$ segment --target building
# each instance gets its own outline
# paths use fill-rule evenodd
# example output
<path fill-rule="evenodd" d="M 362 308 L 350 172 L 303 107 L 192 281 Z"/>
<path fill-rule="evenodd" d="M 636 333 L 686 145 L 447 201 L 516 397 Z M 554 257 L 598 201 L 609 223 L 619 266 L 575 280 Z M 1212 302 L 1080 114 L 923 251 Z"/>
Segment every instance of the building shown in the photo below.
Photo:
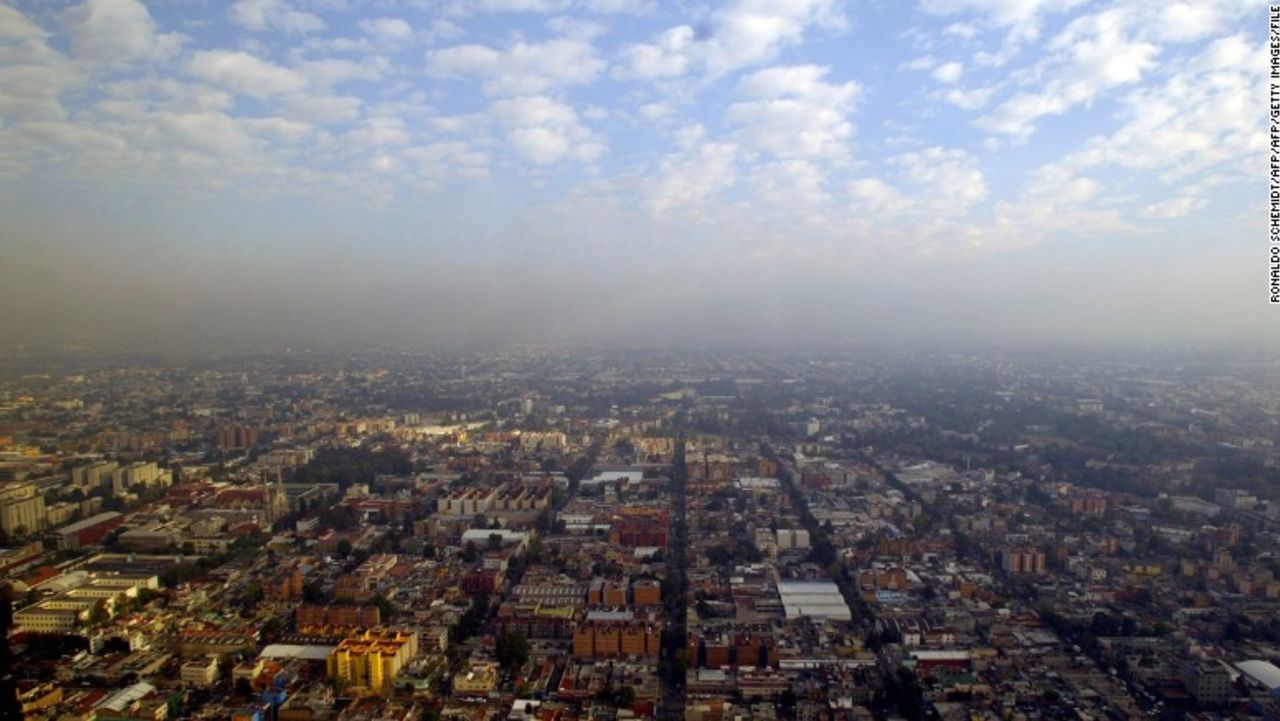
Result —
<path fill-rule="evenodd" d="M 464 546 L 468 543 L 472 543 L 478 548 L 483 549 L 488 547 L 491 536 L 497 536 L 499 545 L 503 547 L 515 546 L 522 551 L 527 547 L 530 540 L 530 534 L 526 532 L 503 529 L 469 529 L 462 534 L 461 542 Z"/>
<path fill-rule="evenodd" d="M 218 677 L 218 661 L 216 656 L 211 655 L 204 659 L 193 661 L 182 664 L 180 672 L 180 677 L 183 684 L 201 687 L 208 687 L 213 685 Z"/>
<path fill-rule="evenodd" d="M 1234 510 L 1243 511 L 1252 510 L 1258 506 L 1258 498 L 1244 490 L 1217 488 L 1214 495 L 1214 501 L 1220 506 Z"/>
<path fill-rule="evenodd" d="M 297 629 L 314 629 L 330 627 L 338 627 L 349 630 L 377 627 L 381 623 L 381 612 L 377 605 L 332 604 L 325 606 L 309 604 L 302 604 L 294 611 Z"/>
<path fill-rule="evenodd" d="M 661 625 L 652 621 L 636 618 L 631 611 L 600 610 L 589 612 L 585 620 L 573 630 L 573 656 L 582 659 L 645 658 L 656 657 L 660 651 Z"/>
<path fill-rule="evenodd" d="M 7 485 L 0 492 L 0 530 L 11 537 L 24 535 L 43 530 L 47 524 L 44 499 L 37 491 L 33 483 L 22 482 Z"/>
<path fill-rule="evenodd" d="M 111 511 L 101 513 L 55 530 L 57 536 L 59 550 L 72 550 L 100 543 L 110 532 L 123 524 L 125 516 L 118 512 Z"/>
<path fill-rule="evenodd" d="M 107 461 L 73 468 L 71 472 L 72 484 L 77 488 L 88 490 L 99 488 L 110 484 L 114 472 L 118 467 L 117 462 Z"/>
<path fill-rule="evenodd" d="M 330 654 L 327 661 L 328 675 L 349 693 L 378 693 L 397 676 L 403 666 L 417 655 L 417 635 L 410 631 L 394 629 L 371 629 L 345 638 Z"/>
<path fill-rule="evenodd" d="M 43 682 L 19 681 L 17 692 L 17 699 L 21 713 L 18 718 L 36 718 L 39 712 L 53 707 L 62 702 L 64 695 L 61 687 L 53 683 Z"/>
<path fill-rule="evenodd" d="M 1014 549 L 1004 551 L 1002 555 L 1002 566 L 1005 571 L 1012 574 L 1020 573 L 1043 574 L 1046 569 L 1046 556 L 1044 552 L 1036 549 Z"/>
<path fill-rule="evenodd" d="M 498 680 L 498 664 L 491 662 L 477 662 L 469 665 L 465 673 L 456 674 L 453 678 L 452 684 L 454 693 L 461 696 L 486 696 L 496 688 Z"/>
<path fill-rule="evenodd" d="M 487 512 L 497 496 L 497 489 L 478 489 L 466 488 L 444 495 L 437 500 L 437 512 L 446 515 L 473 516 Z"/>
<path fill-rule="evenodd" d="M 120 605 L 131 599 L 137 598 L 142 589 L 157 589 L 159 585 L 157 576 L 88 573 L 84 571 L 75 571 L 50 580 L 40 586 L 42 590 L 55 591 L 54 595 L 13 613 L 14 626 L 21 630 L 46 633 L 71 631 L 102 616 L 111 617 Z"/>
<path fill-rule="evenodd" d="M 160 469 L 155 462 L 138 462 L 113 469 L 111 475 L 111 483 L 112 495 L 117 496 L 123 495 L 133 488 L 139 487 L 148 488 L 159 485 L 168 485 L 171 478 L 169 471 Z"/>
<path fill-rule="evenodd" d="M 641 579 L 634 582 L 632 586 L 633 603 L 638 606 L 653 606 L 660 605 L 662 601 L 661 596 L 661 583 L 655 579 Z"/>
<path fill-rule="evenodd" d="M 1265 660 L 1248 660 L 1236 664 L 1237 668 L 1253 681 L 1265 689 L 1267 693 L 1273 696 L 1280 696 L 1280 669 L 1274 664 Z"/>
<path fill-rule="evenodd" d="M 832 581 L 783 581 L 778 584 L 778 592 L 784 607 L 787 620 L 804 616 L 842 621 L 852 620 L 852 613 L 838 587 Z"/>
<path fill-rule="evenodd" d="M 214 434 L 214 443 L 218 450 L 226 451 L 234 449 L 251 447 L 257 443 L 259 436 L 258 429 L 246 426 L 226 424 L 216 427 Z"/>
<path fill-rule="evenodd" d="M 143 553 L 154 552 L 163 552 L 180 548 L 185 534 L 185 529 L 176 523 L 167 523 L 154 522 L 122 532 L 119 537 L 120 544 L 130 550 Z"/>
<path fill-rule="evenodd" d="M 14 613 L 14 626 L 19 630 L 40 633 L 53 633 L 74 631 L 78 627 L 89 620 L 92 604 L 62 604 L 50 602 L 42 602 L 28 607 Z"/>
<path fill-rule="evenodd" d="M 800 549 L 808 549 L 810 545 L 809 531 L 805 529 L 777 529 L 776 534 L 776 540 L 779 550 Z"/>
<path fill-rule="evenodd" d="M 1225 704 L 1229 697 L 1231 686 L 1231 676 L 1226 666 L 1221 663 L 1210 661 L 1188 661 L 1183 666 L 1182 679 L 1188 693 L 1193 698 L 1201 705 L 1214 706 Z"/>

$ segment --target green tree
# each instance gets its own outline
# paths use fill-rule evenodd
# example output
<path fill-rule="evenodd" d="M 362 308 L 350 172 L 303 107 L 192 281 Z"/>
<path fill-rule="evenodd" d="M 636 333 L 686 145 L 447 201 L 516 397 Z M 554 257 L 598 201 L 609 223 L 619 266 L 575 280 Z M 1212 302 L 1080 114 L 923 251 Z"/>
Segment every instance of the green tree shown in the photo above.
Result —
<path fill-rule="evenodd" d="M 236 695 L 242 698 L 250 698 L 253 694 L 253 689 L 249 680 L 243 677 L 235 679 L 234 690 Z"/>
<path fill-rule="evenodd" d="M 369 602 L 378 608 L 383 622 L 386 623 L 395 614 L 397 609 L 391 601 L 381 594 L 376 594 Z"/>
<path fill-rule="evenodd" d="M 523 634 L 508 632 L 499 635 L 495 641 L 495 655 L 499 663 L 510 672 L 515 673 L 528 660 L 529 652 L 529 644 L 527 639 Z"/>

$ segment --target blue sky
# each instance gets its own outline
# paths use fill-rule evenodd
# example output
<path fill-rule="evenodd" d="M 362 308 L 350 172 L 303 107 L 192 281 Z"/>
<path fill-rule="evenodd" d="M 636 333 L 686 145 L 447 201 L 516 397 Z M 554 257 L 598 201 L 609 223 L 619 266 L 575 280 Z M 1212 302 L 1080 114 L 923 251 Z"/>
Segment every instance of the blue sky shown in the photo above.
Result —
<path fill-rule="evenodd" d="M 777 324 L 791 327 L 816 304 L 855 305 L 853 315 L 867 320 L 902 293 L 918 293 L 924 306 L 969 297 L 954 324 L 1048 335 L 1194 334 L 1227 324 L 1245 336 L 1269 327 L 1261 308 L 1261 171 L 1265 5 L 1251 0 L 923 0 L 916 2 L 809 0 L 648 1 L 644 0 L 124 0 L 0 0 L 0 252 L 8 257 L 10 300 L 48 309 L 0 329 L 14 338 L 52 327 L 68 327 L 101 304 L 78 294 L 97 273 L 120 278 L 100 290 L 109 305 L 147 297 L 139 317 L 152 318 L 157 301 L 184 309 L 154 322 L 154 339 L 220 301 L 234 308 L 246 285 L 279 284 L 284 297 L 299 297 L 320 277 L 356 307 L 399 307 L 417 292 L 501 296 L 512 281 L 553 295 L 557 271 L 589 277 L 599 292 L 629 285 L 643 289 L 686 269 L 715 267 L 710 290 L 687 288 L 682 301 L 722 326 L 748 296 L 726 291 L 771 274 Z M 639 290 L 566 334 L 597 333 L 624 309 L 652 328 L 681 311 Z M 1037 276 L 1086 298 L 1037 300 Z M 830 311 L 807 334 L 838 332 L 842 312 Z M 1170 281 L 1193 289 L 1161 304 L 1151 299 Z M 298 301 L 273 327 L 293 327 L 308 303 Z M 551 324 L 551 310 L 532 311 L 527 323 Z"/>

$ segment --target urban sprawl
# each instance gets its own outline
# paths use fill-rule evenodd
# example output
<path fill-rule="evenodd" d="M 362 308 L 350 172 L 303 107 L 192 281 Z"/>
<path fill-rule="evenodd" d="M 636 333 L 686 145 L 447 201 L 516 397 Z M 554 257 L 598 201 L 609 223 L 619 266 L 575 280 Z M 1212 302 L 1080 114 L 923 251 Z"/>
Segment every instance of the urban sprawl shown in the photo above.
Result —
<path fill-rule="evenodd" d="M 568 351 L 527 348 L 485 353 L 282 353 L 178 363 L 82 355 L 0 368 L 0 569 L 4 717 L 53 721 L 224 719 L 235 721 L 691 721 L 1280 719 L 1280 382 L 1272 364 L 1160 356 L 876 354 L 739 351 Z"/>

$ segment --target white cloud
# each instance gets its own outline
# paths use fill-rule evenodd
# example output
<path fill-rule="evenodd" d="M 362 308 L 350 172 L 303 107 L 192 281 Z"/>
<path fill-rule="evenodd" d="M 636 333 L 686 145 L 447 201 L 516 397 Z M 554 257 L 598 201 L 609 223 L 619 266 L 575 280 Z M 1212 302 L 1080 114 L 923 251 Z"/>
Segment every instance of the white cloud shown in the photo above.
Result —
<path fill-rule="evenodd" d="M 946 243 L 932 236 L 943 232 L 948 224 L 955 225 L 970 217 L 975 206 L 987 200 L 989 193 L 985 177 L 973 156 L 962 149 L 935 146 L 918 151 L 900 154 L 890 159 L 887 164 L 900 181 L 892 184 L 879 177 L 863 176 L 849 182 L 848 191 L 856 209 L 876 226 L 895 227 L 911 226 L 920 230 L 923 239 L 928 236 L 928 243 Z"/>
<path fill-rule="evenodd" d="M 996 89 L 995 87 L 964 88 L 953 88 L 945 92 L 942 97 L 948 103 L 965 110 L 974 110 L 986 106 Z"/>
<path fill-rule="evenodd" d="M 870 210 L 882 215 L 896 215 L 905 211 L 911 204 L 910 199 L 899 190 L 877 177 L 859 178 L 849 182 L 849 193 L 859 205 Z"/>
<path fill-rule="evenodd" d="M 902 64 L 902 68 L 906 70 L 919 71 L 928 70 L 936 65 L 936 59 L 930 55 L 920 56 Z"/>
<path fill-rule="evenodd" d="M 651 122 L 656 122 L 671 115 L 673 111 L 669 105 L 659 102 L 643 104 L 639 109 L 639 112 L 642 117 Z"/>
<path fill-rule="evenodd" d="M 634 45 L 626 50 L 624 54 L 627 72 L 636 77 L 650 79 L 684 75 L 690 64 L 689 49 L 694 41 L 695 33 L 692 27 L 683 25 L 668 29 L 661 34 L 654 43 Z"/>
<path fill-rule="evenodd" d="M 942 15 L 949 15 L 964 12 L 972 12 L 999 26 L 1013 28 L 1020 39 L 1033 39 L 1038 34 L 1042 18 L 1048 14 L 1065 12 L 1085 4 L 1089 0 L 923 0 L 922 7 L 927 12 Z"/>
<path fill-rule="evenodd" d="M 326 88 L 349 81 L 358 80 L 372 81 L 381 78 L 388 66 L 386 59 L 379 56 L 370 56 L 359 62 L 337 58 L 328 58 L 301 62 L 296 67 L 296 71 L 316 86 Z"/>
<path fill-rule="evenodd" d="M 302 92 L 307 86 L 307 80 L 296 71 L 267 62 L 245 52 L 218 50 L 197 52 L 190 61 L 189 68 L 196 76 L 240 94 L 261 99 L 269 97 Z"/>
<path fill-rule="evenodd" d="M 380 41 L 390 43 L 403 42 L 413 37 L 413 28 L 403 19 L 387 17 L 380 18 L 364 19 L 358 23 L 362 31 Z"/>
<path fill-rule="evenodd" d="M 964 70 L 963 63 L 952 61 L 937 66 L 931 73 L 932 77 L 937 81 L 950 84 L 958 82 L 963 74 Z"/>
<path fill-rule="evenodd" d="M 966 40 L 970 40 L 978 36 L 982 32 L 972 24 L 961 22 L 951 24 L 944 28 L 943 34 L 947 36 L 960 38 Z"/>
<path fill-rule="evenodd" d="M 660 162 L 656 174 L 644 183 L 649 208 L 656 215 L 663 215 L 677 210 L 696 208 L 713 195 L 732 186 L 737 180 L 737 149 L 732 143 L 706 143 L 666 156 Z"/>
<path fill-rule="evenodd" d="M 145 6 L 137 0 L 87 0 L 65 11 L 61 19 L 71 39 L 70 49 L 73 57 L 86 62 L 111 64 L 163 59 L 175 54 L 183 39 L 179 34 L 158 32 L 156 24 Z"/>
<path fill-rule="evenodd" d="M 253 32 L 261 32 L 273 29 L 281 30 L 292 35 L 299 35 L 317 32 L 325 29 L 326 25 L 322 19 L 313 13 L 299 10 L 286 0 L 236 0 L 228 10 L 228 15 L 233 22 Z"/>
<path fill-rule="evenodd" d="M 797 44 L 803 40 L 806 29 L 811 26 L 843 27 L 844 17 L 838 12 L 836 0 L 733 0 L 714 12 L 710 19 L 710 31 L 702 38 L 688 25 L 675 26 L 662 33 L 653 43 L 633 45 L 624 51 L 625 74 L 641 78 L 669 77 L 682 75 L 695 65 L 700 66 L 713 78 L 773 59 L 783 47 Z"/>
<path fill-rule="evenodd" d="M 1181 196 L 1151 204 L 1145 207 L 1142 212 L 1143 217 L 1161 220 L 1168 220 L 1182 218 L 1205 207 L 1207 203 L 1204 199 L 1191 196 Z"/>
<path fill-rule="evenodd" d="M 75 82 L 76 71 L 66 59 L 47 45 L 45 31 L 16 10 L 0 3 L 0 116 L 17 120 L 39 118 L 60 118 L 65 115 L 59 96 Z"/>
<path fill-rule="evenodd" d="M 935 146 L 920 151 L 899 155 L 892 159 L 891 164 L 900 170 L 906 179 L 921 188 L 920 196 L 928 199 L 936 211 L 949 214 L 981 202 L 987 198 L 988 190 L 984 176 L 972 155 L 961 149 L 951 149 Z"/>
<path fill-rule="evenodd" d="M 564 157 L 571 148 L 571 141 L 565 133 L 557 129 L 541 126 L 516 128 L 509 131 L 508 139 L 514 149 L 525 158 L 539 164 L 553 163 Z"/>
<path fill-rule="evenodd" d="M 742 146 L 756 149 L 780 158 L 813 158 L 831 161 L 844 161 L 848 155 L 847 142 L 853 132 L 853 126 L 847 119 L 847 114 L 859 93 L 859 85 L 853 81 L 837 84 L 824 82 L 829 68 L 811 65 L 779 66 L 762 70 L 743 78 L 739 84 L 739 92 L 749 99 L 733 103 L 726 111 L 726 121 L 737 130 Z"/>
<path fill-rule="evenodd" d="M 484 178 L 487 174 L 489 159 L 486 154 L 460 142 L 443 142 L 407 148 L 399 154 L 409 163 L 409 171 L 413 173 L 431 189 L 451 175 L 472 179 Z"/>
<path fill-rule="evenodd" d="M 963 11 L 972 11 L 989 16 L 994 22 L 1004 25 L 1010 25 L 1034 20 L 1046 13 L 1066 11 L 1082 4 L 1087 0 L 924 0 L 922 6 L 928 12 L 939 14 L 952 14 Z"/>
<path fill-rule="evenodd" d="M 770 207 L 771 214 L 785 223 L 794 222 L 798 214 L 801 219 L 807 219 L 810 224 L 823 224 L 829 220 L 824 211 L 829 198 L 825 188 L 828 180 L 826 170 L 815 163 L 801 159 L 787 159 L 758 166 L 751 175 L 750 182 L 755 199 Z"/>
<path fill-rule="evenodd" d="M 365 119 L 354 129 L 344 136 L 349 142 L 360 145 L 375 146 L 402 145 L 408 143 L 410 139 L 410 135 L 403 120 L 397 117 L 373 117 Z"/>
<path fill-rule="evenodd" d="M 590 42 L 579 38 L 560 38 L 541 43 L 517 42 L 505 50 L 498 50 L 482 45 L 464 45 L 434 51 L 428 56 L 427 71 L 436 77 L 479 78 L 485 93 L 491 95 L 523 95 L 540 93 L 552 88 L 588 83 L 596 78 L 605 65 Z"/>
<path fill-rule="evenodd" d="M 656 0 L 585 0 L 580 4 L 585 10 L 605 14 L 618 14 L 641 15 L 651 13 L 657 6 Z"/>
<path fill-rule="evenodd" d="M 1253 17 L 1255 12 L 1265 7 L 1266 3 L 1255 0 L 1197 0 L 1161 4 L 1157 6 L 1138 4 L 1138 12 L 1150 12 L 1153 16 L 1148 21 L 1150 30 L 1156 39 L 1178 43 L 1200 40 L 1220 33 L 1228 23 L 1243 17 Z"/>
<path fill-rule="evenodd" d="M 518 155 L 536 164 L 548 164 L 566 160 L 594 163 L 607 151 L 607 144 L 581 122 L 577 113 L 570 105 L 546 96 L 526 96 L 497 101 L 489 107 L 488 114 L 504 128 L 507 142 Z"/>
<path fill-rule="evenodd" d="M 1123 124 L 1111 134 L 1092 137 L 1081 149 L 1060 161 L 1065 167 L 1082 169 L 1106 165 L 1137 170 L 1163 170 L 1166 182 L 1183 183 L 1187 176 L 1212 170 L 1243 172 L 1249 167 L 1249 160 L 1265 148 L 1266 136 L 1256 120 L 1256 111 L 1265 96 L 1264 84 L 1256 69 L 1256 58 L 1263 56 L 1263 46 L 1251 44 L 1244 35 L 1234 35 L 1214 41 L 1162 84 L 1133 90 L 1124 100 Z"/>
<path fill-rule="evenodd" d="M 338 123 L 352 121 L 359 117 L 363 103 L 358 97 L 327 94 L 303 94 L 283 95 L 279 100 L 280 110 L 289 117 L 320 123 Z"/>
<path fill-rule="evenodd" d="M 1076 18 L 1047 44 L 1050 57 L 1040 71 L 1049 74 L 1049 80 L 1038 82 L 1036 91 L 1021 91 L 1005 101 L 978 121 L 979 128 L 1025 140 L 1034 131 L 1036 121 L 1045 116 L 1062 114 L 1080 105 L 1089 103 L 1102 93 L 1116 87 L 1137 82 L 1154 66 L 1159 47 L 1134 36 L 1134 15 L 1123 8 L 1113 8 L 1101 12 Z"/>

